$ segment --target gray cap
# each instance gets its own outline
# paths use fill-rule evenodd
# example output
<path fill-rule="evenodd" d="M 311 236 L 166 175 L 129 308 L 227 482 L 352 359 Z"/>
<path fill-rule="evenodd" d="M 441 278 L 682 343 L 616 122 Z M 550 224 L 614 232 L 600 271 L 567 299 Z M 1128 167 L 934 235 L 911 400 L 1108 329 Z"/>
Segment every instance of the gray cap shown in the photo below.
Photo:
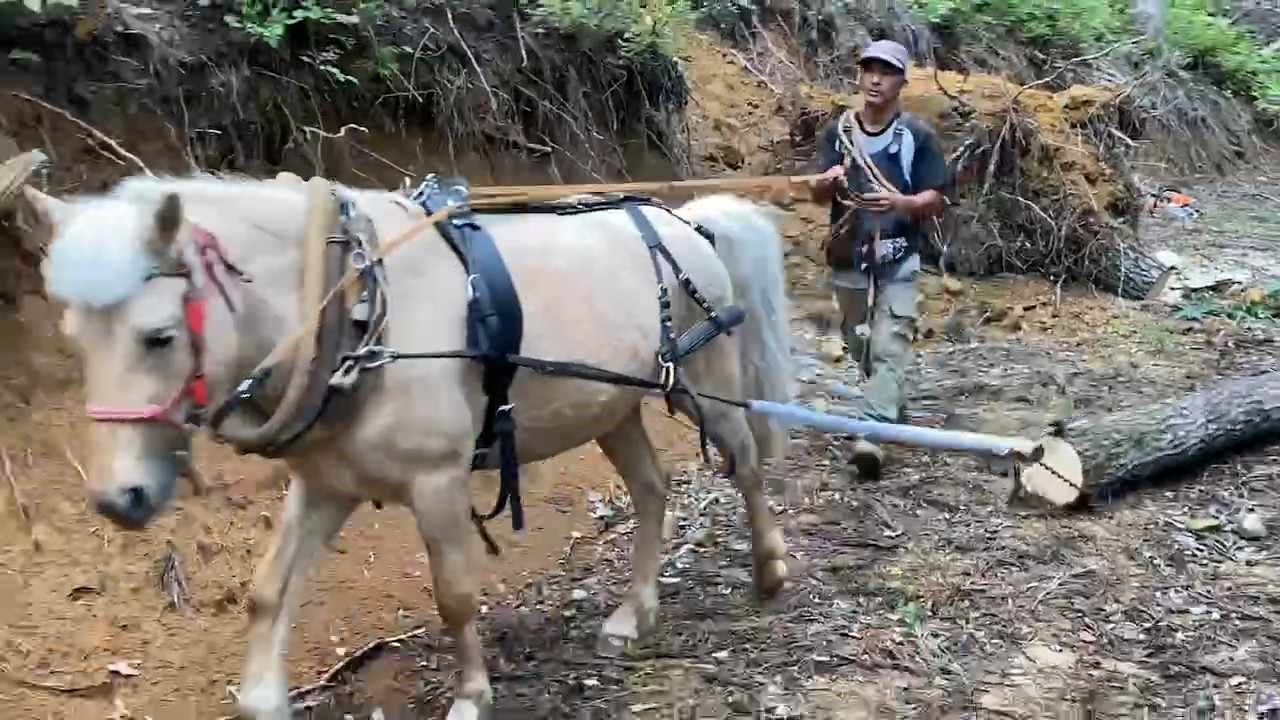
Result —
<path fill-rule="evenodd" d="M 879 59 L 899 69 L 905 74 L 909 65 L 909 53 L 903 45 L 891 40 L 876 40 L 863 49 L 859 58 L 859 64 L 871 59 Z"/>

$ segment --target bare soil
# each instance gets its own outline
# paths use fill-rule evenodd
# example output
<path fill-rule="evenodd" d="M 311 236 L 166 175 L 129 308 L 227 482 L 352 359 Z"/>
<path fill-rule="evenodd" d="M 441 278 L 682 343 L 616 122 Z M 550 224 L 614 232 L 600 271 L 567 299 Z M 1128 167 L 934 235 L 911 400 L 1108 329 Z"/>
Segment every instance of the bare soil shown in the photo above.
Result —
<path fill-rule="evenodd" d="M 527 537 L 512 541 L 501 520 L 491 524 L 505 551 L 496 561 L 476 552 L 487 569 L 482 628 L 502 718 L 748 717 L 858 718 L 880 716 L 1058 715 L 1063 705 L 1117 718 L 1148 709 L 1158 718 L 1201 703 L 1204 690 L 1238 714 L 1260 692 L 1280 689 L 1280 549 L 1279 461 L 1265 448 L 1088 513 L 1063 516 L 1005 507 L 1002 481 L 973 459 L 889 447 L 889 466 L 881 480 L 859 481 L 843 471 L 840 439 L 797 431 L 792 457 L 769 478 L 794 557 L 797 587 L 768 608 L 752 601 L 745 515 L 730 482 L 693 461 L 694 432 L 656 411 L 649 426 L 676 475 L 672 505 L 678 521 L 666 551 L 659 632 L 620 661 L 594 657 L 595 634 L 627 582 L 631 526 L 625 494 L 613 493 L 613 470 L 590 445 L 526 473 Z M 9 493 L 0 492 L 0 700 L 19 718 L 103 718 L 126 708 L 135 718 L 214 718 L 234 714 L 226 688 L 239 680 L 246 594 L 286 480 L 279 467 L 202 445 L 197 460 L 213 487 L 207 498 L 182 497 L 175 512 L 146 534 L 119 533 L 86 509 L 73 459 L 84 462 L 78 377 L 50 306 L 33 300 L 18 317 L 0 315 L 0 438 L 35 524 L 23 523 Z M 1217 321 L 1173 321 L 1166 309 L 1124 302 L 1083 289 L 1012 277 L 973 282 L 927 275 L 911 408 L 916 420 L 995 432 L 1035 432 L 1056 415 L 1101 413 L 1189 390 L 1210 377 L 1276 369 L 1274 337 Z M 407 512 L 366 508 L 357 514 L 313 577 L 293 632 L 289 676 L 304 685 L 366 641 L 421 626 L 429 631 L 354 669 L 308 713 L 314 718 L 440 717 L 452 678 L 452 643 L 438 631 L 425 556 Z M 691 50 L 691 131 L 698 170 L 758 173 L 794 168 L 790 101 L 724 51 L 703 44 Z M 826 210 L 801 204 L 786 229 L 804 402 L 833 407 L 826 381 L 858 383 L 848 364 L 825 353 L 834 312 L 817 263 Z M 14 121 L 23 144 L 59 148 L 56 167 L 102 167 L 71 138 L 33 143 L 23 134 L 50 132 L 47 121 Z M 183 610 L 169 609 L 159 582 L 169 540 L 180 557 L 191 597 Z M 160 170 L 165 134 L 140 128 L 119 138 Z M 1262 540 L 1244 541 L 1232 529 L 1245 508 L 1256 508 L 1272 531 Z M 95 189 L 113 170 L 61 179 L 52 191 Z M 490 502 L 494 484 L 487 474 L 477 481 L 476 504 Z M 109 676 L 105 667 L 124 660 L 137 677 Z"/>
<path fill-rule="evenodd" d="M 775 505 L 784 523 L 798 576 L 795 589 L 766 607 L 753 600 L 745 510 L 728 480 L 695 463 L 678 466 L 672 505 L 678 523 L 665 552 L 659 630 L 619 661 L 594 656 L 595 634 L 627 584 L 632 523 L 623 503 L 549 573 L 493 601 L 482 622 L 501 718 L 684 718 L 777 717 L 818 718 L 1010 716 L 1177 717 L 1208 702 L 1237 718 L 1280 687 L 1280 551 L 1273 531 L 1262 540 L 1246 540 L 1233 530 L 1241 512 L 1255 509 L 1273 526 L 1280 521 L 1279 463 L 1274 448 L 1261 448 L 1085 513 L 1061 514 L 1005 506 L 1006 484 L 973 459 L 890 446 L 888 468 L 880 480 L 855 479 L 843 467 L 839 438 L 797 430 L 790 461 L 770 473 Z M 1225 345 L 1202 327 L 1155 337 L 1141 329 L 1160 326 L 1161 316 L 1108 299 L 1066 294 L 1058 311 L 1071 331 L 1056 333 L 979 326 L 970 340 L 922 339 L 912 375 L 914 413 L 940 415 L 947 426 L 1035 434 L 1060 396 L 1086 416 L 1184 392 L 1217 373 L 1235 375 L 1275 369 L 1274 338 L 1233 334 Z M 388 718 L 438 717 L 447 704 L 452 669 L 451 640 L 433 633 L 399 645 L 365 666 L 309 717 L 369 717 L 376 707 Z M 830 403 L 826 382 L 855 380 L 849 368 L 810 356 L 802 374 L 808 404 Z M 1053 286 L 1016 279 L 1003 288 L 975 288 L 1020 304 L 1037 297 L 1052 305 Z M 930 313 L 949 301 L 940 281 L 924 283 Z M 796 338 L 819 337 L 809 319 L 796 320 Z"/>
<path fill-rule="evenodd" d="M 0 496 L 0 648 L 7 673 L 0 684 L 0 696 L 15 718 L 103 718 L 109 692 L 62 692 L 31 685 L 94 686 L 108 679 L 107 665 L 125 660 L 141 675 L 119 686 L 118 696 L 135 717 L 208 718 L 231 714 L 226 686 L 238 683 L 243 654 L 244 608 L 254 565 L 265 550 L 287 480 L 282 465 L 243 457 L 207 443 L 197 448 L 197 460 L 212 488 L 205 498 L 182 497 L 174 510 L 145 533 L 120 532 L 85 507 L 81 480 L 67 453 L 83 465 L 81 400 L 74 360 L 56 333 L 56 318 L 48 306 L 32 301 L 20 318 L 6 317 L 0 341 L 6 361 L 0 364 L 1 445 L 10 458 L 17 484 L 35 522 L 33 534 L 20 522 L 7 489 Z M 297 616 L 290 657 L 291 677 L 303 683 L 369 640 L 429 621 L 435 614 L 427 560 L 411 516 L 401 508 L 369 508 L 358 511 L 310 580 L 311 591 Z M 615 475 L 604 456 L 594 446 L 528 469 L 523 483 L 530 528 L 515 540 L 504 517 L 489 524 L 505 552 L 497 562 L 478 552 L 487 591 L 498 595 L 552 566 L 573 533 L 589 530 L 588 494 L 608 494 Z M 169 541 L 176 548 L 190 593 L 183 610 L 169 608 L 159 580 Z M 674 459 L 693 457 L 682 425 L 660 417 L 654 425 L 655 440 Z M 474 494 L 477 507 L 492 503 L 497 484 L 488 472 L 478 477 Z"/>

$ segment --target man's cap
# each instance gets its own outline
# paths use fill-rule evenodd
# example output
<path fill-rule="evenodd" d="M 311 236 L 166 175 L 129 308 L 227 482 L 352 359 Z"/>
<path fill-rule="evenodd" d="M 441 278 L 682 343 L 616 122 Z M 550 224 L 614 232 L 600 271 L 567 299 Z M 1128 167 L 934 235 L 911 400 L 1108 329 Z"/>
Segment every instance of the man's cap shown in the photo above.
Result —
<path fill-rule="evenodd" d="M 868 60 L 875 59 L 881 60 L 899 69 L 905 74 L 909 64 L 909 53 L 903 45 L 891 40 L 876 40 L 863 49 L 858 60 L 860 65 Z"/>

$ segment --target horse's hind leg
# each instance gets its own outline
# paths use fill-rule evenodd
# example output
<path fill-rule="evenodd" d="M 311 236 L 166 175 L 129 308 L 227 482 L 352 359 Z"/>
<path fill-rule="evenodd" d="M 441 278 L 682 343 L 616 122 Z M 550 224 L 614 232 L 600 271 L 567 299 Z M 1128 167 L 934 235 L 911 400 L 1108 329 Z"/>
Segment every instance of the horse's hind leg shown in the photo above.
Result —
<path fill-rule="evenodd" d="M 637 524 L 632 553 L 632 582 L 621 604 L 604 623 L 598 643 L 598 652 L 608 655 L 618 654 L 629 641 L 638 639 L 649 632 L 655 624 L 658 605 L 658 577 L 662 540 L 661 536 L 668 492 L 668 480 L 660 465 L 657 455 L 643 424 L 640 405 L 618 427 L 599 437 L 596 441 L 625 482 L 635 508 Z"/>
<path fill-rule="evenodd" d="M 765 492 L 756 443 L 743 409 L 706 399 L 699 401 L 707 434 L 721 454 L 727 459 L 736 486 L 744 499 L 752 535 L 753 575 L 757 591 L 762 598 L 771 598 L 784 588 L 789 578 L 786 544 Z M 679 398 L 678 403 L 683 413 L 695 420 L 697 416 L 687 398 Z"/>
<path fill-rule="evenodd" d="M 288 720 L 291 716 L 287 692 L 287 675 L 284 662 L 291 612 L 310 563 L 347 520 L 358 503 L 354 499 L 330 493 L 316 482 L 295 477 L 290 484 L 281 521 L 268 552 L 256 569 L 249 610 L 250 620 L 249 639 L 239 704 L 241 711 L 252 720 Z"/>

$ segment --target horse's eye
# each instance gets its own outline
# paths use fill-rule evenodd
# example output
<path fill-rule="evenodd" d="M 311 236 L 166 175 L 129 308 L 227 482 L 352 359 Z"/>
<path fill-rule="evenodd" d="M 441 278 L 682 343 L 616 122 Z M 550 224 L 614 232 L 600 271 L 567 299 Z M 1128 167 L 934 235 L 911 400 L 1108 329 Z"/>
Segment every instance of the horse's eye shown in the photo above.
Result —
<path fill-rule="evenodd" d="M 163 349 L 171 345 L 177 335 L 176 331 L 170 329 L 148 332 L 143 339 L 143 344 L 146 349 L 150 351 L 159 350 Z"/>

